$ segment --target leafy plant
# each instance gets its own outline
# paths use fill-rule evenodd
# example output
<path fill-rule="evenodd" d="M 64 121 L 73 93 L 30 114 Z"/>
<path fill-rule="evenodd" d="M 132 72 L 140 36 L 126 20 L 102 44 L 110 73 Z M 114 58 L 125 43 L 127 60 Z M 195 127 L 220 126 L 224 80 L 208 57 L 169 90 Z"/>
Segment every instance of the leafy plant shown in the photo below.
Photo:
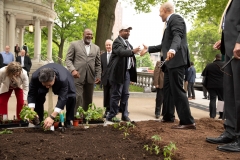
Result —
<path fill-rule="evenodd" d="M 77 110 L 78 113 L 79 111 L 80 117 L 81 115 L 85 117 L 86 120 L 86 124 L 88 124 L 89 120 L 95 120 L 102 119 L 104 113 L 104 109 L 99 107 L 96 107 L 94 103 L 92 103 L 88 105 L 88 109 L 89 110 L 85 111 L 84 110 L 80 105 L 78 109 Z"/>
<path fill-rule="evenodd" d="M 150 152 L 150 154 L 153 154 L 154 151 L 156 155 L 158 155 L 160 151 L 160 148 L 158 144 L 157 144 L 160 140 L 161 142 L 161 137 L 157 135 L 155 135 L 150 138 L 153 139 L 151 146 L 147 145 L 144 145 L 144 149 L 147 149 L 145 150 Z"/>
<path fill-rule="evenodd" d="M 175 143 L 170 142 L 169 145 L 165 146 L 164 146 L 163 150 L 164 160 L 171 160 L 171 156 L 174 155 L 175 150 L 177 150 L 177 148 L 175 144 Z"/>
<path fill-rule="evenodd" d="M 14 132 L 6 129 L 2 131 L 1 130 L 0 134 L 12 134 Z"/>
<path fill-rule="evenodd" d="M 136 126 L 134 125 L 130 122 L 126 122 L 126 123 L 127 124 L 122 126 L 121 125 L 119 122 L 119 127 L 120 125 L 121 127 L 119 129 L 119 130 L 123 130 L 124 132 L 123 131 L 124 136 L 124 140 L 129 134 L 129 132 L 128 132 L 131 127 L 133 128 Z"/>
<path fill-rule="evenodd" d="M 37 113 L 27 106 L 24 106 L 21 111 L 20 114 L 20 118 L 23 120 L 33 120 L 37 115 Z"/>

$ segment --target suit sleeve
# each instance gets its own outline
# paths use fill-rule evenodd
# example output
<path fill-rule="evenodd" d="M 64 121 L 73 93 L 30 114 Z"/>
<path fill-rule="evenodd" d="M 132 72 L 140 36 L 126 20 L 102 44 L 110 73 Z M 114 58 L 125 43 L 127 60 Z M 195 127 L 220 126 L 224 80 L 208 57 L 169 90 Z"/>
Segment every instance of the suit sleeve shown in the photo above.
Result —
<path fill-rule="evenodd" d="M 150 46 L 148 47 L 148 51 L 149 53 L 153 53 L 160 52 L 162 48 L 162 47 L 161 43 L 160 45 L 154 46 Z"/>
<path fill-rule="evenodd" d="M 34 103 L 34 104 L 36 103 L 36 99 L 38 95 L 38 90 L 40 85 L 41 85 L 38 79 L 38 75 L 37 77 L 35 73 L 35 76 L 33 73 L 33 75 L 30 82 L 29 87 L 28 96 L 27 101 L 28 99 L 28 103 Z"/>
<path fill-rule="evenodd" d="M 96 78 L 102 79 L 101 78 L 101 65 L 100 54 L 100 50 L 98 46 L 97 53 L 95 61 L 95 72 Z"/>
<path fill-rule="evenodd" d="M 56 106 L 56 108 L 61 108 L 59 109 L 63 110 L 67 100 L 68 88 L 68 79 L 66 78 L 61 84 L 63 85 L 58 87 L 61 87 L 61 91 L 59 92 L 58 99 Z"/>
<path fill-rule="evenodd" d="M 121 57 L 130 57 L 134 56 L 134 52 L 133 54 L 132 50 L 126 50 L 122 43 L 118 42 L 119 41 L 114 41 L 113 45 L 113 49 L 111 50 L 113 50 L 113 54 L 116 54 Z"/>
<path fill-rule="evenodd" d="M 74 60 L 75 50 L 74 45 L 71 43 L 68 49 L 66 57 L 66 61 L 65 62 L 67 67 L 70 72 L 73 72 L 71 71 L 76 70 L 73 64 Z"/>
<path fill-rule="evenodd" d="M 32 63 L 30 57 L 28 57 L 28 61 L 29 69 L 29 72 L 32 65 Z"/>
<path fill-rule="evenodd" d="M 172 21 L 172 23 L 170 25 L 171 31 L 173 35 L 173 38 L 172 43 L 170 49 L 174 49 L 176 52 L 177 54 L 179 47 L 180 49 L 181 42 L 185 33 L 186 28 L 185 23 L 182 17 L 178 16 Z"/>

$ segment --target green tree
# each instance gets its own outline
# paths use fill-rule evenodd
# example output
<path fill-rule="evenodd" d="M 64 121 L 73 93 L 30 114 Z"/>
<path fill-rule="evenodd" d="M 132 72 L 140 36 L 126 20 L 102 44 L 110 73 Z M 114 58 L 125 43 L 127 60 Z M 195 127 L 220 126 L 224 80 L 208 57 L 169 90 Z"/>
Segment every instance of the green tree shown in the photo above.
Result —
<path fill-rule="evenodd" d="M 142 67 L 149 67 L 149 69 L 153 70 L 154 68 L 154 66 L 150 58 L 150 54 L 146 54 L 143 56 L 136 56 L 136 61 L 137 65 L 136 63 L 137 68 Z"/>
<path fill-rule="evenodd" d="M 206 23 L 202 23 L 200 20 L 196 20 L 193 26 L 193 28 L 188 34 L 188 41 L 190 53 L 191 61 L 194 61 L 195 67 L 197 71 L 198 72 L 202 72 L 206 65 L 214 60 L 216 54 L 220 52 L 221 51 L 215 50 L 213 48 L 214 43 L 220 39 L 220 34 L 216 31 L 218 30 L 218 26 L 214 24 L 210 21 Z"/>
<path fill-rule="evenodd" d="M 64 47 L 65 42 L 70 42 L 70 41 L 82 39 L 83 31 L 85 28 L 89 28 L 93 30 L 94 33 L 95 31 L 98 12 L 98 4 L 99 4 L 98 0 L 56 0 L 55 5 L 55 11 L 57 14 L 57 18 L 54 23 L 53 34 L 53 42 L 58 48 L 58 57 L 62 59 L 63 59 L 63 55 Z M 45 36 L 47 36 L 47 28 L 45 28 L 42 30 Z M 61 63 L 61 59 L 57 62 Z"/>

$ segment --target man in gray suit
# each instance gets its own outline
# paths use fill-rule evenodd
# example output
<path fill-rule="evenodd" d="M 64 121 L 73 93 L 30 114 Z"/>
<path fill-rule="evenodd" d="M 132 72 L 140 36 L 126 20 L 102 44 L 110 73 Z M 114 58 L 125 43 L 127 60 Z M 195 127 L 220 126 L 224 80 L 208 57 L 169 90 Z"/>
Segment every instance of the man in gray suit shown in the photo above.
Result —
<path fill-rule="evenodd" d="M 76 102 L 75 113 L 76 111 L 77 107 L 82 106 L 85 111 L 88 109 L 88 104 L 92 103 L 92 99 L 94 87 L 94 83 L 99 83 L 101 74 L 100 50 L 98 46 L 92 43 L 91 43 L 93 36 L 93 32 L 89 29 L 85 29 L 83 35 L 83 40 L 81 40 L 75 41 L 71 43 L 67 53 L 66 60 L 66 65 L 69 70 L 74 78 L 74 81 L 76 89 Z"/>

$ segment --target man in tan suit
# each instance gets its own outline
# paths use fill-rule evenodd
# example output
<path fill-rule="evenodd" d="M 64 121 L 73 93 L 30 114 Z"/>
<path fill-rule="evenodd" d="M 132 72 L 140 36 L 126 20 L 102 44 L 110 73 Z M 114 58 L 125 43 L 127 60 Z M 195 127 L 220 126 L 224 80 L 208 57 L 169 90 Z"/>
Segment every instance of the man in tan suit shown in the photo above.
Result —
<path fill-rule="evenodd" d="M 66 60 L 66 65 L 69 70 L 74 78 L 74 81 L 76 89 L 76 102 L 75 113 L 76 111 L 77 107 L 82 106 L 85 111 L 88 109 L 88 104 L 92 103 L 92 99 L 94 87 L 94 83 L 99 83 L 101 74 L 100 50 L 98 46 L 92 43 L 91 43 L 93 36 L 93 32 L 89 29 L 85 29 L 83 35 L 83 40 L 81 40 L 75 41 L 71 43 L 67 53 Z"/>

